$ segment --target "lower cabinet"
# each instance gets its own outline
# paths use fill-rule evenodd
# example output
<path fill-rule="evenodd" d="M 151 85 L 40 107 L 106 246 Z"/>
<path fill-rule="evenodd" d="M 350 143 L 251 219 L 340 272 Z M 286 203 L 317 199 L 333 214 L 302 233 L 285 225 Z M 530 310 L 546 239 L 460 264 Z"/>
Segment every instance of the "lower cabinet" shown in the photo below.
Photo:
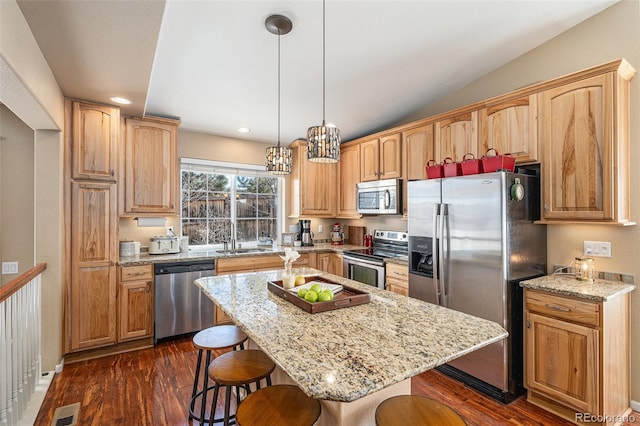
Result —
<path fill-rule="evenodd" d="M 386 263 L 386 286 L 387 290 L 403 295 L 408 296 L 408 266 L 390 263 Z"/>
<path fill-rule="evenodd" d="M 629 410 L 630 394 L 629 298 L 628 294 L 603 302 L 571 298 L 525 288 L 525 386 L 528 390 L 528 401 L 571 421 L 582 423 L 581 419 L 602 419 L 597 424 L 613 424 L 616 416 L 622 416 Z"/>
<path fill-rule="evenodd" d="M 152 264 L 147 265 L 125 266 L 120 268 L 118 291 L 118 342 L 153 336 L 154 313 L 153 292 L 153 275 Z"/>
<path fill-rule="evenodd" d="M 317 261 L 316 268 L 334 275 L 343 276 L 343 268 L 342 264 L 343 262 L 342 255 L 338 253 L 330 252 L 325 252 L 323 253 L 317 253 Z"/>
<path fill-rule="evenodd" d="M 279 255 L 270 255 L 268 256 L 247 256 L 224 258 L 216 260 L 216 275 L 244 272 L 251 272 L 281 268 L 283 268 L 283 262 Z"/>

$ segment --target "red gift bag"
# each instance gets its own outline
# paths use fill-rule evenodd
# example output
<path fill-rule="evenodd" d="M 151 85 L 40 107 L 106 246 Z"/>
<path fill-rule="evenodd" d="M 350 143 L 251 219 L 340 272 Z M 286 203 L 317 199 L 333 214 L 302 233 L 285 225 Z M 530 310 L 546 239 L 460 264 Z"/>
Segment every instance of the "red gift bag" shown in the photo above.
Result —
<path fill-rule="evenodd" d="M 453 159 L 447 156 L 443 161 L 443 169 L 445 177 L 453 177 L 462 175 L 462 171 L 461 164 L 453 161 Z"/>
<path fill-rule="evenodd" d="M 429 160 L 426 166 L 426 170 L 427 178 L 430 179 L 438 178 L 442 178 L 444 174 L 443 172 L 443 168 L 442 164 L 438 164 L 433 160 Z"/>
<path fill-rule="evenodd" d="M 494 172 L 498 170 L 505 170 L 513 172 L 515 168 L 515 158 L 509 153 L 500 155 L 497 150 L 493 148 L 489 148 L 486 153 L 482 158 L 482 164 L 484 173 Z M 496 154 L 489 156 L 489 152 L 494 151 Z"/>
<path fill-rule="evenodd" d="M 476 159 L 473 153 L 466 153 L 463 157 L 461 164 L 462 170 L 462 175 L 471 175 L 476 174 L 483 173 L 482 163 L 481 159 Z"/>

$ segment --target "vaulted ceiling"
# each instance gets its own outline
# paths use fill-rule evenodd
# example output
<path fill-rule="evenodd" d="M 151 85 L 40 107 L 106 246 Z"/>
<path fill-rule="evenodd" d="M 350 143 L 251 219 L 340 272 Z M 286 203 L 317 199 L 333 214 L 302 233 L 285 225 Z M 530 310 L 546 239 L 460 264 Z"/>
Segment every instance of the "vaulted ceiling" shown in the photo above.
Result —
<path fill-rule="evenodd" d="M 293 20 L 293 31 L 281 37 L 281 142 L 286 143 L 306 135 L 306 129 L 323 121 L 322 82 L 322 0 L 275 1 L 221 0 L 122 1 L 20 0 L 19 5 L 65 96 L 109 103 L 112 96 L 124 96 L 134 102 L 122 108 L 123 114 L 138 116 L 145 114 L 180 117 L 184 129 L 275 144 L 278 130 L 278 37 L 265 30 L 264 20 L 271 14 L 282 14 Z M 326 0 L 326 120 L 339 126 L 344 141 L 386 128 L 411 113 L 455 91 L 614 4 L 618 0 L 465 0 Z M 251 133 L 237 133 L 239 127 L 250 127 Z"/>

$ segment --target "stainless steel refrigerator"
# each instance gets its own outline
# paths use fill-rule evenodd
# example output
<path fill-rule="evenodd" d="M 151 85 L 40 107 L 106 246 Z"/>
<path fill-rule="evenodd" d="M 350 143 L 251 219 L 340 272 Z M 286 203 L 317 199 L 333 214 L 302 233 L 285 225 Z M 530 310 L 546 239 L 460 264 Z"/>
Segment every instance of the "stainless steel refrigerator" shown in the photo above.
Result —
<path fill-rule="evenodd" d="M 522 380 L 523 371 L 522 340 L 522 289 L 518 286 L 521 280 L 546 274 L 546 226 L 532 223 L 540 217 L 539 177 L 501 171 L 493 173 L 408 182 L 409 282 L 409 296 L 500 323 L 510 333 L 508 338 L 454 360 L 440 368 L 446 373 L 497 399 L 508 402 L 523 393 Z"/>

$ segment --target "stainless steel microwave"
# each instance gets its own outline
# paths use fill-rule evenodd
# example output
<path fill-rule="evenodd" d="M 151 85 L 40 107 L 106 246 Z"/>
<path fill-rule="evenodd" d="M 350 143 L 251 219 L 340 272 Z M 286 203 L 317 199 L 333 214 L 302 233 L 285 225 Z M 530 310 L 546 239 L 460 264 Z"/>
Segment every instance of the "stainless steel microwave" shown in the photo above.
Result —
<path fill-rule="evenodd" d="M 356 197 L 357 203 L 357 211 L 361 214 L 402 214 L 402 181 L 399 179 L 388 179 L 359 183 L 357 185 L 357 193 Z"/>

